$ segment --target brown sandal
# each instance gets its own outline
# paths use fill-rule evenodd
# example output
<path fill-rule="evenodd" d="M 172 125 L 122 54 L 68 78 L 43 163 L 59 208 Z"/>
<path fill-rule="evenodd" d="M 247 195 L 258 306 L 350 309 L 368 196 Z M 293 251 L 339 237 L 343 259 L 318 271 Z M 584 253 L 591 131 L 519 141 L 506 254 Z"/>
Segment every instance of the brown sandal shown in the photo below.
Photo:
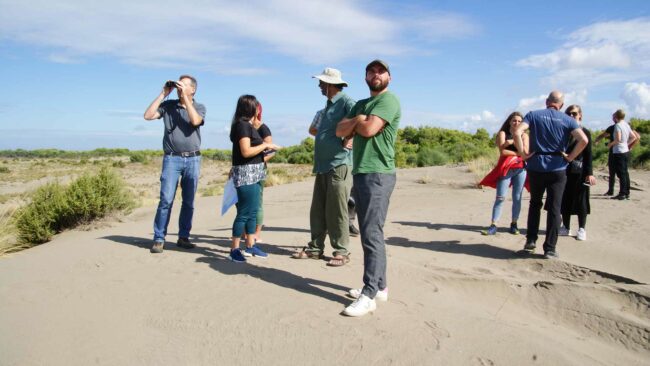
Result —
<path fill-rule="evenodd" d="M 308 251 L 308 247 L 303 247 L 301 251 L 293 253 L 290 258 L 297 259 L 321 259 L 323 256 L 322 252 L 320 252 Z"/>
<path fill-rule="evenodd" d="M 346 264 L 350 261 L 350 256 L 348 255 L 343 255 L 337 254 L 328 261 L 327 265 L 329 266 L 338 267 L 343 266 Z"/>

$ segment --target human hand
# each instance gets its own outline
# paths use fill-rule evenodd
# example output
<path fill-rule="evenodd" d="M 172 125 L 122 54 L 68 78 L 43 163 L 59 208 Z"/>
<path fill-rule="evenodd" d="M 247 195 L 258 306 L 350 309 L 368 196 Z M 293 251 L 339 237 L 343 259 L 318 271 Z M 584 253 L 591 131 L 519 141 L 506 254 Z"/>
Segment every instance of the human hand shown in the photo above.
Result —
<path fill-rule="evenodd" d="M 585 177 L 585 183 L 587 183 L 592 186 L 596 185 L 596 178 L 592 175 Z"/>
<path fill-rule="evenodd" d="M 176 88 L 178 83 L 174 81 L 169 80 L 167 81 L 166 81 L 163 87 L 163 93 L 164 97 L 166 97 L 171 93 L 174 88 Z"/>
<path fill-rule="evenodd" d="M 342 143 L 344 148 L 350 150 L 352 149 L 353 145 L 353 135 L 345 138 L 344 138 Z"/>

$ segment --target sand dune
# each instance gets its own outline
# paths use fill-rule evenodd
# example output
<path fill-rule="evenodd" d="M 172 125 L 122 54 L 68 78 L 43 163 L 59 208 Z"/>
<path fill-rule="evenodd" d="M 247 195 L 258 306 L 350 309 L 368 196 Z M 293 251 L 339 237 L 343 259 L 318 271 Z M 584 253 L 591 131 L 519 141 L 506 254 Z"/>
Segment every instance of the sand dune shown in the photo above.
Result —
<path fill-rule="evenodd" d="M 263 247 L 271 253 L 269 260 L 254 259 L 243 265 L 226 261 L 233 213 L 218 217 L 219 196 L 198 199 L 192 239 L 199 245 L 193 252 L 175 248 L 173 234 L 162 255 L 149 254 L 154 207 L 141 208 L 124 220 L 95 230 L 65 232 L 47 244 L 0 259 L 0 365 L 229 365 L 233 364 L 294 365 L 421 365 L 437 364 L 474 365 L 650 365 L 650 194 L 647 189 L 650 173 L 634 171 L 630 176 L 640 190 L 632 191 L 632 201 L 613 201 L 596 196 L 607 188 L 601 179 L 592 192 L 592 213 L 587 222 L 588 241 L 580 242 L 571 237 L 561 237 L 558 246 L 560 261 L 516 257 L 513 253 L 524 245 L 524 235 L 514 236 L 503 231 L 490 238 L 479 234 L 489 220 L 495 190 L 471 188 L 476 178 L 463 167 L 437 167 L 399 171 L 385 230 L 387 245 L 390 302 L 378 304 L 377 312 L 359 319 L 344 317 L 339 314 L 350 301 L 345 295 L 347 288 L 361 286 L 362 252 L 358 238 L 352 240 L 352 262 L 342 268 L 329 268 L 323 260 L 291 260 L 289 255 L 309 240 L 308 213 L 313 180 L 265 189 L 266 228 Z M 528 203 L 526 194 L 520 226 L 524 228 Z M 502 218 L 504 226 L 509 220 L 509 200 Z M 175 215 L 169 230 L 176 233 Z"/>

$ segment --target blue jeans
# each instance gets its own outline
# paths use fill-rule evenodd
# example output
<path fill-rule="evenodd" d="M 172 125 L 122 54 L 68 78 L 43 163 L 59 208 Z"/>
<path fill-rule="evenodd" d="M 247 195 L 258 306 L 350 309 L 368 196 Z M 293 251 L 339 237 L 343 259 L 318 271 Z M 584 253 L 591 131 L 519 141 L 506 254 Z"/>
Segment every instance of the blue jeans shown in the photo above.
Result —
<path fill-rule="evenodd" d="M 238 199 L 236 206 L 237 210 L 237 214 L 233 223 L 232 232 L 233 238 L 241 237 L 244 232 L 247 234 L 254 234 L 256 230 L 256 226 L 257 222 L 256 218 L 260 203 L 260 193 L 261 187 L 260 182 L 248 185 L 244 185 L 236 188 Z"/>
<path fill-rule="evenodd" d="M 521 209 L 521 202 L 524 184 L 526 179 L 526 169 L 510 169 L 504 177 L 498 179 L 496 190 L 496 198 L 493 206 L 492 215 L 492 222 L 495 223 L 500 219 L 501 211 L 506 194 L 511 182 L 512 182 L 512 222 L 517 222 Z"/>
<path fill-rule="evenodd" d="M 179 229 L 178 236 L 182 238 L 188 238 L 191 230 L 194 207 L 194 200 L 200 174 L 201 156 L 189 157 L 185 157 L 166 155 L 163 158 L 162 170 L 160 178 L 161 185 L 160 192 L 160 199 L 154 222 L 154 241 L 164 242 L 170 218 L 171 211 L 178 184 L 179 176 L 182 193 L 182 204 L 179 219 Z"/>

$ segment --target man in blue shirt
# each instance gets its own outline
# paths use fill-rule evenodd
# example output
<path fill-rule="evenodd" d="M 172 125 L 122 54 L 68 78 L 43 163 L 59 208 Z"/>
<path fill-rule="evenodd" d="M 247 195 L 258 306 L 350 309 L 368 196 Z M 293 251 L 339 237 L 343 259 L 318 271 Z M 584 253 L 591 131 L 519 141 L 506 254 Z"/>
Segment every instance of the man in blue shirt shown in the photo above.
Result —
<path fill-rule="evenodd" d="M 524 247 L 524 253 L 533 253 L 535 248 L 538 235 L 543 194 L 547 193 L 546 207 L 547 211 L 546 237 L 543 246 L 544 258 L 549 259 L 558 257 L 556 246 L 561 219 L 561 202 L 566 180 L 566 166 L 579 155 L 588 143 L 587 137 L 575 120 L 561 111 L 564 101 L 564 95 L 558 91 L 552 91 L 546 100 L 546 109 L 529 112 L 524 118 L 523 122 L 514 130 L 514 139 L 515 145 L 519 151 L 523 151 L 522 135 L 526 129 L 530 129 L 529 149 L 530 153 L 527 160 L 527 171 L 529 179 L 531 197 L 528 215 L 526 243 Z M 567 156 L 566 151 L 572 136 L 577 142 L 576 146 Z"/>

